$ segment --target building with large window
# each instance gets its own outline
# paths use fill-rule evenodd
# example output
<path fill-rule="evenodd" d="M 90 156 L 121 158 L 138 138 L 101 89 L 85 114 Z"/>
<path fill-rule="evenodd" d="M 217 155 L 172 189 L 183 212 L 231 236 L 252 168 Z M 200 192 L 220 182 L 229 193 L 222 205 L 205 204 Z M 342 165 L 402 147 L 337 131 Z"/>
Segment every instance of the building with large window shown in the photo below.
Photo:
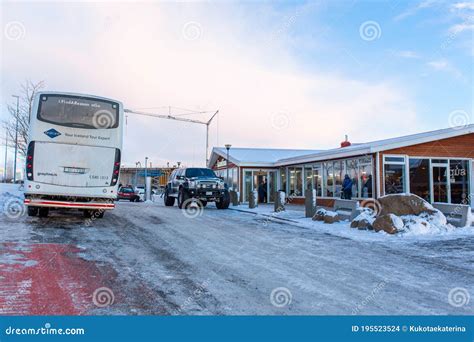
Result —
<path fill-rule="evenodd" d="M 304 189 L 315 189 L 318 197 L 318 204 L 331 206 L 335 198 L 341 198 L 342 183 L 345 175 L 349 175 L 352 181 L 352 195 L 354 199 L 376 198 L 387 194 L 402 193 L 413 193 L 430 202 L 472 204 L 474 178 L 472 172 L 474 156 L 474 125 L 463 126 L 359 144 L 352 144 L 345 142 L 338 148 L 326 150 L 297 150 L 275 149 L 233 148 L 229 149 L 229 161 L 226 160 L 227 152 L 225 148 L 214 147 L 208 165 L 226 180 L 227 174 L 227 165 L 229 165 L 229 185 L 240 192 L 241 201 L 246 202 L 251 191 L 263 187 L 266 193 L 265 202 L 273 202 L 276 190 L 283 190 L 293 199 L 294 203 L 303 203 Z"/>

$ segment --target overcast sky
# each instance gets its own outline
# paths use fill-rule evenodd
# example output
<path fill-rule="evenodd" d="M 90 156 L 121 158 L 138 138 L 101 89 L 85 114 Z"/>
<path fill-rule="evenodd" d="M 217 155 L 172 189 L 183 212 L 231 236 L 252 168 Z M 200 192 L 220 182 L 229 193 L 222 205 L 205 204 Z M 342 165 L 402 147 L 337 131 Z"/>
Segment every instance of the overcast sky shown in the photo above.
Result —
<path fill-rule="evenodd" d="M 2 1 L 1 118 L 6 118 L 5 105 L 11 102 L 22 80 L 46 81 L 46 89 L 100 95 L 122 101 L 126 108 L 166 113 L 169 106 L 205 111 L 221 110 L 211 128 L 210 147 L 227 143 L 241 147 L 307 148 L 314 149 L 337 147 L 347 133 L 352 142 L 368 141 L 473 122 L 473 47 L 474 3 L 459 1 L 369 1 L 172 3 L 148 2 L 85 2 L 51 3 L 33 2 L 11 3 Z M 203 165 L 205 154 L 205 127 L 190 124 L 129 115 L 125 135 L 123 159 L 129 164 L 149 156 L 154 165 L 180 161 L 189 165 Z M 208 114 L 187 117 L 205 120 Z M 185 113 L 174 109 L 173 114 Z"/>

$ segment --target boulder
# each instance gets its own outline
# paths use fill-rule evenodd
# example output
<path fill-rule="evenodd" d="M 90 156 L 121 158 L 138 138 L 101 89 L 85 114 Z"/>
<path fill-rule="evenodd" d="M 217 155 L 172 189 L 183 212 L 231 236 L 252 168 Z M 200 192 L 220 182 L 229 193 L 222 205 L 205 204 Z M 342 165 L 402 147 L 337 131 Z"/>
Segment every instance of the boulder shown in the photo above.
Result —
<path fill-rule="evenodd" d="M 384 215 L 381 215 L 377 217 L 373 223 L 373 227 L 376 232 L 382 231 L 382 230 L 390 234 L 395 234 L 404 229 L 404 224 L 401 218 L 393 214 L 388 214 Z"/>
<path fill-rule="evenodd" d="M 322 209 L 318 209 L 312 219 L 312 220 L 317 221 L 324 221 L 324 217 L 327 211 L 328 210 Z"/>
<path fill-rule="evenodd" d="M 372 225 L 375 219 L 375 215 L 374 211 L 368 208 L 358 208 L 358 212 L 361 213 L 356 217 L 354 219 L 351 223 L 351 228 L 357 228 L 361 230 L 373 230 L 373 226 Z"/>
<path fill-rule="evenodd" d="M 358 222 L 357 228 L 360 230 L 372 230 L 374 229 L 371 223 L 367 219 L 363 219 L 359 221 Z"/>
<path fill-rule="evenodd" d="M 342 218 L 341 217 L 338 213 L 330 211 L 326 211 L 326 215 L 325 213 L 323 220 L 324 220 L 324 223 L 330 224 L 341 221 Z"/>
<path fill-rule="evenodd" d="M 413 215 L 419 215 L 423 213 L 431 214 L 433 215 L 439 212 L 427 202 L 420 197 L 416 195 L 412 194 L 390 194 L 382 197 L 378 199 L 381 207 L 379 214 L 381 216 L 391 214 L 398 216 Z"/>

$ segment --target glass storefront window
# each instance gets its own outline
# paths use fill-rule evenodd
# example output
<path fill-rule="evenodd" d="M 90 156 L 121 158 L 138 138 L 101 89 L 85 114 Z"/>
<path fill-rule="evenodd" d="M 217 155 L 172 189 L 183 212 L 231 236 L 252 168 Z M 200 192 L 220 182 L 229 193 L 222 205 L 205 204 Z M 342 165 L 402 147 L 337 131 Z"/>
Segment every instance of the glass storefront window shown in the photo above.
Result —
<path fill-rule="evenodd" d="M 334 195 L 334 187 L 333 189 L 334 183 L 334 174 L 333 163 L 331 162 L 326 162 L 325 164 L 324 162 L 325 176 L 325 196 L 329 197 L 333 197 Z"/>
<path fill-rule="evenodd" d="M 405 165 L 397 164 L 385 164 L 384 169 L 385 167 L 384 181 L 385 179 L 385 194 L 389 194 L 404 193 Z"/>
<path fill-rule="evenodd" d="M 304 177 L 305 183 L 305 188 L 306 190 L 310 190 L 313 189 L 313 169 L 310 167 L 305 167 L 305 179 Z"/>
<path fill-rule="evenodd" d="M 295 188 L 294 192 L 295 196 L 302 196 L 303 194 L 303 179 L 302 168 L 295 168 L 296 185 Z"/>
<path fill-rule="evenodd" d="M 289 190 L 288 192 L 290 196 L 295 196 L 294 190 L 295 188 L 296 180 L 295 169 L 293 168 L 289 168 Z"/>
<path fill-rule="evenodd" d="M 352 181 L 352 196 L 355 197 L 359 197 L 358 177 L 359 171 L 358 164 L 358 160 L 356 159 L 348 159 L 350 160 L 346 160 L 346 169 L 345 173 L 348 174 Z"/>
<path fill-rule="evenodd" d="M 430 183 L 430 175 L 429 168 L 430 166 L 429 159 L 424 159 L 410 158 L 409 162 L 410 176 L 410 192 L 419 196 L 425 200 L 430 202 L 430 191 L 429 187 Z"/>
<path fill-rule="evenodd" d="M 287 177 L 286 168 L 280 168 L 280 189 L 278 190 L 284 191 L 286 194 L 287 192 Z"/>
<path fill-rule="evenodd" d="M 343 170 L 343 166 L 342 161 L 335 161 L 334 164 L 333 168 L 334 172 L 334 176 L 335 190 L 334 197 L 341 197 L 342 191 Z"/>
<path fill-rule="evenodd" d="M 253 189 L 252 175 L 252 171 L 245 171 L 244 174 L 244 181 L 245 197 L 244 201 L 248 202 L 250 197 L 250 194 Z"/>
<path fill-rule="evenodd" d="M 314 166 L 313 171 L 313 184 L 314 188 L 316 191 L 316 196 L 322 196 L 322 176 L 321 165 L 316 165 L 318 166 Z"/>
<path fill-rule="evenodd" d="M 373 185 L 372 168 L 372 164 L 370 158 L 369 160 L 369 164 L 366 164 L 367 161 L 361 159 L 365 164 L 360 163 L 359 166 L 360 174 L 359 172 L 361 191 L 361 198 L 372 198 L 373 196 Z"/>
<path fill-rule="evenodd" d="M 450 160 L 449 166 L 450 172 L 451 203 L 458 204 L 470 204 L 469 195 L 469 183 L 468 160 Z"/>

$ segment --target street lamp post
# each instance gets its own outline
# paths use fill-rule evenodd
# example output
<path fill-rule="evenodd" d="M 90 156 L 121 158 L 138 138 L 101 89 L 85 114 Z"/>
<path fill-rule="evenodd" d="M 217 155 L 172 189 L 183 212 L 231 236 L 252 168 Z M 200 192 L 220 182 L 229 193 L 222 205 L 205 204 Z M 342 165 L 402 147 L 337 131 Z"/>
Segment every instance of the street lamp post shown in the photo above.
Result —
<path fill-rule="evenodd" d="M 141 168 L 141 163 L 139 161 L 135 163 L 136 165 L 135 181 L 135 187 L 139 186 L 138 185 L 138 170 L 139 164 Z"/>
<path fill-rule="evenodd" d="M 145 195 L 145 199 L 148 200 L 147 191 L 148 191 L 147 186 L 147 165 L 148 157 L 145 157 L 145 167 L 144 172 L 145 180 L 144 185 Z"/>
<path fill-rule="evenodd" d="M 226 173 L 227 185 L 229 188 L 229 151 L 231 147 L 231 144 L 226 144 L 225 147 L 227 151 L 226 164 Z"/>
<path fill-rule="evenodd" d="M 13 182 L 16 183 L 16 170 L 17 160 L 18 140 L 18 128 L 19 108 L 19 96 L 17 95 L 13 95 L 11 96 L 17 99 L 16 114 L 16 121 L 15 136 L 15 140 L 14 159 Z"/>

